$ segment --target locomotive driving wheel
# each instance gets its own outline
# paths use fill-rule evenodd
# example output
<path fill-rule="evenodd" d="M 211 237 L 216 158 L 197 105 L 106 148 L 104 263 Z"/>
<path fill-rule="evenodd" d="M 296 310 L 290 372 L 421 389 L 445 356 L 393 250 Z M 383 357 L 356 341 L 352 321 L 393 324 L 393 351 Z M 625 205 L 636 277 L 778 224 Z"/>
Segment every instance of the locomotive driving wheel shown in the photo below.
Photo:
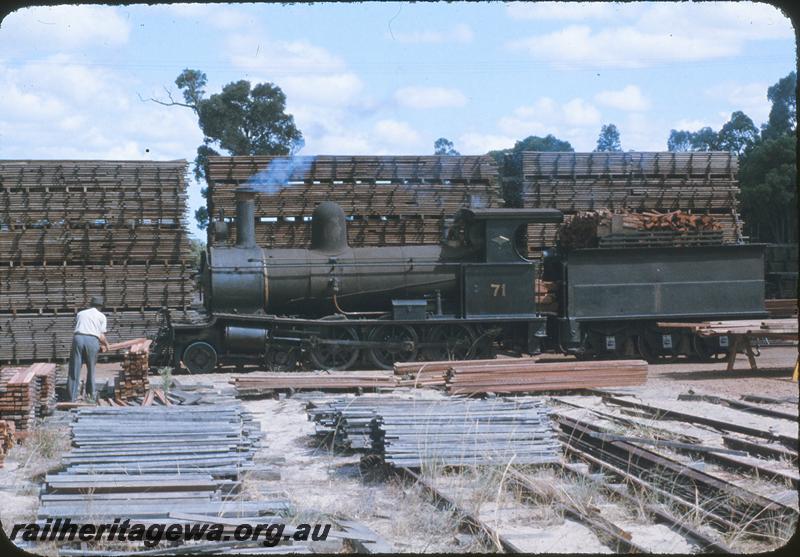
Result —
<path fill-rule="evenodd" d="M 425 359 L 434 361 L 443 360 L 461 360 L 470 359 L 475 353 L 475 336 L 469 327 L 461 324 L 446 324 L 432 327 L 427 336 L 427 341 L 434 345 L 426 348 L 423 352 Z"/>
<path fill-rule="evenodd" d="M 358 335 L 355 329 L 348 327 L 325 327 L 318 338 L 334 342 L 328 343 L 314 343 L 310 351 L 310 359 L 316 369 L 341 371 L 349 368 L 359 359 L 360 349 L 346 344 L 337 344 L 336 341 L 358 341 Z"/>
<path fill-rule="evenodd" d="M 183 353 L 182 360 L 187 369 L 192 373 L 207 373 L 213 371 L 217 364 L 217 353 L 214 347 L 206 342 L 196 341 L 187 346 Z"/>
<path fill-rule="evenodd" d="M 368 354 L 370 361 L 381 369 L 392 369 L 395 362 L 407 362 L 416 360 L 417 352 L 418 335 L 412 327 L 392 324 L 379 326 L 372 330 L 369 340 L 373 342 L 380 342 L 381 346 L 370 348 Z"/>
<path fill-rule="evenodd" d="M 288 347 L 286 348 L 271 348 L 266 356 L 266 366 L 270 371 L 281 372 L 296 371 L 299 358 L 299 351 L 294 347 Z"/>

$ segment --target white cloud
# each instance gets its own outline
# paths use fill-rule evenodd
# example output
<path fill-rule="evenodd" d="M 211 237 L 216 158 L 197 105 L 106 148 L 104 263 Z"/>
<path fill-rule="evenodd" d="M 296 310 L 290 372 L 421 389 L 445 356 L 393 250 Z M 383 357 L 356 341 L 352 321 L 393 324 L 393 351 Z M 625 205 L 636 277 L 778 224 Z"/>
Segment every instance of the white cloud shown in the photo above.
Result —
<path fill-rule="evenodd" d="M 622 25 L 593 28 L 587 25 L 571 25 L 555 31 L 511 40 L 505 44 L 509 50 L 528 53 L 532 57 L 559 67 L 574 68 L 590 67 L 639 68 L 671 62 L 690 62 L 731 56 L 742 52 L 748 40 L 791 39 L 794 35 L 790 21 L 775 8 L 766 4 L 721 2 L 685 3 L 664 2 L 648 4 L 646 9 L 635 8 L 629 14 L 637 14 L 637 19 Z"/>
<path fill-rule="evenodd" d="M 398 31 L 391 31 L 387 34 L 390 39 L 403 43 L 414 44 L 462 43 L 468 43 L 472 41 L 474 37 L 474 33 L 469 25 L 463 24 L 457 24 L 448 29 L 434 30 L 427 30 L 406 32 Z"/>
<path fill-rule="evenodd" d="M 403 146 L 411 146 L 419 143 L 420 139 L 419 134 L 407 123 L 391 119 L 383 119 L 375 123 L 374 128 L 374 134 L 380 141 L 384 141 L 390 145 Z"/>
<path fill-rule="evenodd" d="M 347 73 L 296 76 L 292 75 L 280 77 L 279 84 L 289 98 L 299 101 L 307 101 L 327 105 L 346 105 L 358 99 L 363 89 L 363 84 L 361 80 L 355 73 Z"/>
<path fill-rule="evenodd" d="M 648 109 L 650 105 L 649 100 L 645 98 L 638 86 L 632 85 L 628 85 L 622 89 L 602 91 L 595 95 L 595 101 L 599 104 L 625 111 L 643 111 Z"/>
<path fill-rule="evenodd" d="M 226 46 L 232 63 L 236 67 L 250 71 L 260 71 L 266 73 L 295 74 L 313 72 L 334 72 L 344 69 L 344 61 L 327 50 L 303 40 L 289 41 L 274 41 L 262 36 L 234 34 L 228 37 Z"/>
<path fill-rule="evenodd" d="M 82 5 L 64 5 L 60 6 L 26 8 L 10 13 L 2 22 L 2 37 L 6 45 L 14 47 L 21 44 L 34 45 L 38 48 L 69 49 L 95 45 L 104 46 L 118 46 L 127 43 L 130 32 L 130 25 L 118 12 L 115 7 Z"/>
<path fill-rule="evenodd" d="M 505 149 L 513 147 L 517 139 L 511 136 L 495 134 L 488 134 L 477 132 L 466 132 L 457 137 L 456 147 L 462 154 L 467 155 L 484 154 L 489 151 Z"/>
<path fill-rule="evenodd" d="M 394 97 L 397 103 L 408 108 L 425 109 L 455 107 L 464 107 L 467 103 L 467 99 L 465 95 L 457 89 L 441 87 L 433 87 L 412 86 L 402 88 L 396 91 Z"/>
<path fill-rule="evenodd" d="M 593 128 L 600 124 L 601 114 L 595 107 L 583 99 L 576 98 L 560 105 L 549 97 L 542 97 L 532 105 L 521 106 L 516 108 L 511 115 L 502 117 L 498 120 L 498 128 L 504 133 L 514 137 L 520 138 L 532 135 L 544 135 L 570 129 L 590 126 Z"/>
<path fill-rule="evenodd" d="M 187 19 L 201 20 L 206 23 L 216 28 L 227 30 L 240 30 L 253 24 L 252 17 L 239 10 L 222 5 L 190 4 L 169 4 L 171 5 L 158 6 L 171 14 Z"/>
<path fill-rule="evenodd" d="M 767 89 L 771 84 L 764 82 L 739 83 L 726 81 L 705 90 L 705 95 L 713 99 L 727 103 L 731 111 L 741 110 L 751 118 L 756 125 L 767 121 L 771 105 L 767 97 Z"/>
<path fill-rule="evenodd" d="M 581 99 L 577 98 L 571 100 L 564 105 L 563 108 L 565 122 L 570 125 L 577 126 L 594 125 L 600 123 L 601 116 L 599 111 L 594 106 Z"/>
<path fill-rule="evenodd" d="M 513 19 L 520 20 L 574 20 L 597 19 L 605 19 L 615 16 L 614 3 L 593 2 L 509 2 L 506 7 L 508 15 Z"/>

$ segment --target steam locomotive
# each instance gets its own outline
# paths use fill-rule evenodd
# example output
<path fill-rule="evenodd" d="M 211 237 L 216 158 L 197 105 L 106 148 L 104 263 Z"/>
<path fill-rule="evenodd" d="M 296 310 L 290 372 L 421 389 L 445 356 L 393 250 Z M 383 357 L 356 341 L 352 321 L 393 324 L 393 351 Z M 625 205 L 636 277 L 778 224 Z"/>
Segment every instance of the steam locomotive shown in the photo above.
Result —
<path fill-rule="evenodd" d="M 692 321 L 765 317 L 763 245 L 658 246 L 549 250 L 541 263 L 525 258 L 525 232 L 529 223 L 561 223 L 564 215 L 553 209 L 460 209 L 441 245 L 353 248 L 348 246 L 345 213 L 335 202 L 323 202 L 313 211 L 309 249 L 262 249 L 255 242 L 255 189 L 241 185 L 236 192 L 236 242 L 234 246 L 209 245 L 198 272 L 205 310 L 194 320 L 170 319 L 160 346 L 167 346 L 171 363 L 197 373 L 210 372 L 220 365 L 257 364 L 275 370 L 290 370 L 306 363 L 316 369 L 345 370 L 360 364 L 387 369 L 397 362 L 493 357 L 498 349 L 529 354 L 552 350 L 585 358 L 641 356 L 651 360 L 689 354 L 706 359 L 716 357 L 727 350 L 726 338 L 703 340 L 687 329 L 660 329 L 658 321 Z M 558 285 L 557 308 L 537 308 L 533 287 L 538 276 Z M 225 223 L 216 223 L 215 234 L 226 235 Z"/>

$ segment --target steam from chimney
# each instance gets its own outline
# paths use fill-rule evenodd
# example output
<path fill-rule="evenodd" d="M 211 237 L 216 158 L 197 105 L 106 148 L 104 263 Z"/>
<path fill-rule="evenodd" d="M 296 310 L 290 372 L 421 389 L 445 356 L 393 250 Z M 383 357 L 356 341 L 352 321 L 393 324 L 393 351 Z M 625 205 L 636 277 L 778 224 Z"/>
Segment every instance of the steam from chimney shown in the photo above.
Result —
<path fill-rule="evenodd" d="M 290 187 L 289 182 L 296 182 L 306 180 L 314 160 L 313 156 L 293 156 L 276 158 L 271 161 L 268 167 L 249 178 L 245 185 L 250 187 L 257 191 L 270 195 L 277 195 L 285 187 Z"/>

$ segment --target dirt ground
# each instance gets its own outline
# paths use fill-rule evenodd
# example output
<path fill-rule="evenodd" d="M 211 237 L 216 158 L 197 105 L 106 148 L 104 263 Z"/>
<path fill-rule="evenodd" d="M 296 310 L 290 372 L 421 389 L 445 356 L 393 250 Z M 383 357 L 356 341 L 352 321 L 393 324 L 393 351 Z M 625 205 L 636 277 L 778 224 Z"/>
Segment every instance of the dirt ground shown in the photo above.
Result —
<path fill-rule="evenodd" d="M 378 533 L 399 552 L 451 552 L 494 551 L 497 547 L 485 539 L 460 531 L 458 518 L 453 512 L 437 509 L 420 488 L 384 470 L 364 470 L 359 465 L 360 455 L 339 455 L 314 441 L 314 423 L 307 419 L 305 408 L 308 400 L 353 396 L 315 393 L 301 393 L 289 398 L 245 400 L 243 404 L 261 424 L 264 433 L 263 446 L 255 457 L 259 466 L 276 472 L 281 477 L 245 480 L 245 491 L 254 498 L 269 493 L 282 493 L 292 501 L 300 513 L 316 511 L 361 522 Z M 790 379 L 797 356 L 797 346 L 763 347 L 757 361 L 760 369 L 750 371 L 746 357 L 740 356 L 734 371 L 725 372 L 725 362 L 705 363 L 676 362 L 649 366 L 647 384 L 624 390 L 644 399 L 675 399 L 678 394 L 690 392 L 736 398 L 747 393 L 780 398 L 798 398 L 798 384 Z M 35 461 L 40 458 L 32 447 L 17 446 L 7 455 L 5 467 L 0 470 L 0 518 L 7 532 L 9 524 L 32 518 L 36 510 L 38 486 L 48 465 L 55 467 L 58 462 L 36 466 Z M 608 550 L 582 527 L 562 518 L 542 529 L 531 528 L 525 546 L 526 551 L 547 552 L 579 551 L 584 552 L 604 552 Z M 178 382 L 213 384 L 222 389 L 229 389 L 230 374 L 182 375 L 173 376 Z M 43 424 L 44 428 L 65 435 L 66 413 L 59 412 Z M 100 364 L 97 375 L 100 383 L 116 374 L 118 364 Z M 670 547 L 659 547 L 665 551 L 685 552 L 686 546 L 673 541 Z M 658 532 L 651 529 L 641 538 Z M 425 396 L 442 397 L 437 392 Z M 159 378 L 155 375 L 151 380 L 158 384 Z"/>

